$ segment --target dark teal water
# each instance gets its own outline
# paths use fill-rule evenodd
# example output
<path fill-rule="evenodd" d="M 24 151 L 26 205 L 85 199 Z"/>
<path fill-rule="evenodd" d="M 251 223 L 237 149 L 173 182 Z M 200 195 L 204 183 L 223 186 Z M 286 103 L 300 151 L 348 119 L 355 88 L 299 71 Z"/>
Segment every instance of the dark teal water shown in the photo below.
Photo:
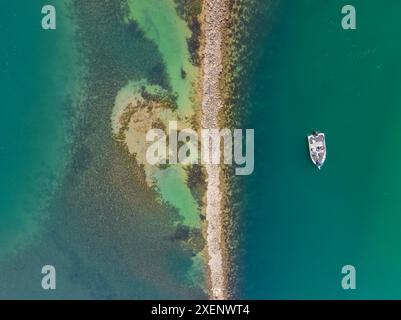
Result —
<path fill-rule="evenodd" d="M 399 39 L 401 3 L 395 0 L 387 0 L 383 3 L 356 0 L 358 31 L 345 31 L 340 28 L 342 1 L 277 1 L 272 14 L 263 10 L 256 13 L 252 21 L 255 30 L 251 66 L 243 87 L 248 97 L 243 121 L 245 127 L 255 129 L 256 148 L 255 171 L 252 176 L 240 178 L 243 183 L 239 285 L 239 296 L 245 298 L 400 298 L 401 276 L 401 182 L 401 153 L 399 133 L 401 122 L 401 43 Z M 0 297 L 37 298 L 175 298 L 205 297 L 199 288 L 189 286 L 183 276 L 189 268 L 191 254 L 174 236 L 173 214 L 154 202 L 154 197 L 142 193 L 133 173 L 137 169 L 113 142 L 110 133 L 110 115 L 116 93 L 130 80 L 148 78 L 153 83 L 167 87 L 164 66 L 154 44 L 144 38 L 137 26 L 122 24 L 120 2 L 73 1 L 75 16 L 62 9 L 58 11 L 58 29 L 45 33 L 40 27 L 41 1 L 14 1 L 0 3 L 0 84 L 1 88 L 0 131 L 2 139 L 0 146 L 0 236 L 1 248 Z M 320 173 L 312 166 L 307 153 L 306 136 L 313 128 L 324 131 L 327 137 L 328 159 Z M 83 98 L 79 95 L 81 63 L 76 62 L 74 26 L 80 27 L 79 40 L 85 52 L 85 65 L 88 69 L 84 88 L 91 94 Z M 46 264 L 54 264 L 58 271 L 58 289 L 51 293 L 40 289 L 40 268 Z M 341 287 L 341 266 L 353 264 L 357 271 L 357 291 L 344 291 Z M 74 107 L 85 109 L 72 136 Z M 77 97 L 83 99 L 82 104 L 74 102 Z"/>
<path fill-rule="evenodd" d="M 400 21 L 401 2 L 393 0 L 377 1 L 352 1 L 357 11 L 357 31 L 346 31 L 341 28 L 341 7 L 349 2 L 339 1 L 300 0 L 295 1 L 275 1 L 274 11 L 259 11 L 253 18 L 256 42 L 252 46 L 252 65 L 244 82 L 244 89 L 249 95 L 246 105 L 248 116 L 245 121 L 246 128 L 255 128 L 255 171 L 251 177 L 242 178 L 244 198 L 241 226 L 244 230 L 242 239 L 239 295 L 243 298 L 294 299 L 325 298 L 401 298 L 401 197 L 401 141 L 400 136 L 401 114 L 401 60 Z M 323 170 L 318 172 L 309 159 L 306 137 L 313 128 L 326 133 L 328 155 Z M 341 286 L 341 267 L 348 264 L 354 265 L 357 273 L 357 289 L 345 291 Z"/>

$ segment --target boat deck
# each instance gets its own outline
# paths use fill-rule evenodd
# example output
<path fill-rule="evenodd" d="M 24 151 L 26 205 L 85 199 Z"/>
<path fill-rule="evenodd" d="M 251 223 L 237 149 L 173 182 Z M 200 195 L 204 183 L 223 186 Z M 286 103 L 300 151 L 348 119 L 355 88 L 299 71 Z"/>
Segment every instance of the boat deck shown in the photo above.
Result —
<path fill-rule="evenodd" d="M 315 135 L 310 135 L 308 136 L 308 140 L 310 156 L 314 164 L 318 166 L 320 168 L 323 164 L 325 160 L 326 156 L 325 136 L 323 133 L 319 133 Z"/>

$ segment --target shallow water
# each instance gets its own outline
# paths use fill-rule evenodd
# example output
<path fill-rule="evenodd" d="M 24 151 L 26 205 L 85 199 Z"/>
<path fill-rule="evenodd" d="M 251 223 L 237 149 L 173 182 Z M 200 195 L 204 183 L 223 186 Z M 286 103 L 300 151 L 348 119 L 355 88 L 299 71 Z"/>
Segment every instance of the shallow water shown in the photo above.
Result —
<path fill-rule="evenodd" d="M 17 36 L 9 34 L 7 39 L 8 47 L 1 47 L 2 62 L 12 65 L 1 76 L 5 105 L 15 104 L 15 108 L 1 108 L 1 116 L 6 144 L 2 145 L 1 162 L 8 166 L 7 175 L 1 182 L 2 198 L 5 194 L 9 202 L 1 201 L 1 238 L 5 235 L 2 229 L 11 230 L 8 242 L 2 249 L 4 256 L 0 261 L 0 298 L 70 298 L 85 299 L 204 298 L 206 293 L 192 280 L 194 253 L 186 238 L 176 236 L 179 217 L 177 210 L 157 201 L 158 195 L 147 187 L 140 169 L 129 155 L 113 140 L 110 120 L 116 95 L 128 82 L 143 79 L 167 89 L 171 87 L 166 67 L 157 45 L 149 39 L 135 22 L 126 23 L 124 19 L 123 1 L 70 1 L 72 11 L 67 13 L 60 4 L 56 6 L 59 19 L 57 30 L 45 33 L 40 29 L 41 5 L 37 2 L 16 1 L 2 10 L 2 27 L 6 21 L 18 31 Z M 46 264 L 55 265 L 57 272 L 57 289 L 53 291 L 42 290 L 40 269 Z M 31 209 L 18 211 L 13 205 L 23 203 L 18 197 L 34 195 L 32 207 L 43 202 L 39 199 L 45 198 L 43 207 L 34 216 Z M 70 66 L 66 60 L 72 47 L 78 50 L 77 60 Z M 28 235 L 25 231 L 29 217 L 37 227 Z M 17 20 L 6 11 L 20 13 L 25 19 Z M 74 30 L 73 36 L 65 40 L 63 31 Z M 46 189 L 39 182 L 42 178 L 52 183 Z M 27 184 L 27 176 L 34 174 L 34 184 Z M 82 71 L 82 76 L 75 75 L 75 70 Z M 65 95 L 59 86 L 68 89 Z"/>
<path fill-rule="evenodd" d="M 10 248 L 30 235 L 38 226 L 36 221 L 41 215 L 64 172 L 67 158 L 67 132 L 70 127 L 66 119 L 68 114 L 75 114 L 69 97 L 77 92 L 76 83 L 79 83 L 79 66 L 75 67 L 77 56 L 76 49 L 71 43 L 73 28 L 67 17 L 70 13 L 69 7 L 63 4 L 59 17 L 59 30 L 52 32 L 44 32 L 40 27 L 40 1 L 32 1 L 23 5 L 19 1 L 11 3 L 1 4 L 0 17 L 2 28 L 2 45 L 0 49 L 0 59 L 2 63 L 2 71 L 0 75 L 0 84 L 2 88 L 2 105 L 0 113 L 2 143 L 0 149 L 0 164 L 3 169 L 0 181 L 1 207 L 0 239 L 1 243 L 10 243 Z"/>

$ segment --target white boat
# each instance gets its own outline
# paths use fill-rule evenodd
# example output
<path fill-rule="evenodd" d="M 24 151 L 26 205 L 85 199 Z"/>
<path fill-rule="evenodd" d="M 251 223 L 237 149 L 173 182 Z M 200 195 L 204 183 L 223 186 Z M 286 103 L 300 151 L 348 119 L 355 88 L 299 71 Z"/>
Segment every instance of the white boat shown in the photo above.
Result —
<path fill-rule="evenodd" d="M 320 170 L 324 163 L 326 159 L 326 151 L 325 134 L 320 132 L 315 131 L 310 135 L 308 135 L 308 141 L 310 157 L 312 161 L 317 167 Z"/>

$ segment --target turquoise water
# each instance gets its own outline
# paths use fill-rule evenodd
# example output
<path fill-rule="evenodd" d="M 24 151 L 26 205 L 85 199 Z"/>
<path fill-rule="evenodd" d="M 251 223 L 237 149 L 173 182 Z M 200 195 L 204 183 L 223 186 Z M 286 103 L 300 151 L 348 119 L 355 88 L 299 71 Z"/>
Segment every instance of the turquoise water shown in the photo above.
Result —
<path fill-rule="evenodd" d="M 0 184 L 1 204 L 0 241 L 3 243 L 24 241 L 38 227 L 35 221 L 41 216 L 54 189 L 63 174 L 67 156 L 66 151 L 67 138 L 66 134 L 67 126 L 65 115 L 73 110 L 68 110 L 67 97 L 73 92 L 72 77 L 77 76 L 74 67 L 74 48 L 71 43 L 71 27 L 66 15 L 68 10 L 61 10 L 58 17 L 59 29 L 51 32 L 44 32 L 41 27 L 41 1 L 29 1 L 22 6 L 20 1 L 13 2 L 3 2 L 0 6 L 1 36 L 0 60 L 2 65 L 0 76 L 1 98 L 0 123 L 2 142 L 0 148 L 0 165 L 2 169 Z"/>
<path fill-rule="evenodd" d="M 246 127 L 255 129 L 255 170 L 252 176 L 243 178 L 244 188 L 241 258 L 239 294 L 242 298 L 296 298 L 339 298 L 343 299 L 366 298 L 401 298 L 401 199 L 401 150 L 400 146 L 401 104 L 401 42 L 399 41 L 401 2 L 395 0 L 377 1 L 352 1 L 357 11 L 357 31 L 344 31 L 341 27 L 341 7 L 349 2 L 338 1 L 300 0 L 296 1 L 277 1 L 273 14 L 263 11 L 255 15 L 252 26 L 259 31 L 253 46 L 252 65 L 244 82 L 244 89 L 248 91 Z M 321 172 L 312 166 L 307 150 L 306 136 L 314 128 L 326 133 L 328 158 Z M 357 275 L 357 291 L 341 289 L 341 267 L 347 264 L 355 265 Z"/>
<path fill-rule="evenodd" d="M 205 293 L 192 277 L 194 252 L 188 241 L 194 241 L 194 236 L 180 233 L 176 223 L 179 219 L 178 211 L 157 201 L 157 194 L 151 192 L 143 180 L 143 174 L 133 159 L 113 140 L 110 120 L 116 95 L 128 82 L 143 79 L 166 90 L 171 89 L 164 62 L 156 44 L 147 38 L 136 22 L 125 22 L 125 1 L 53 1 L 57 11 L 57 30 L 45 31 L 40 28 L 42 1 L 20 1 L 0 3 L 0 33 L 2 45 L 0 49 L 0 83 L 2 96 L 0 114 L 1 129 L 0 160 L 1 169 L 0 191 L 0 298 L 37 299 L 118 299 L 205 298 Z M 57 290 L 46 291 L 41 288 L 41 267 L 48 264 L 54 265 L 57 272 Z"/>
<path fill-rule="evenodd" d="M 340 26 L 342 1 L 297 0 L 291 1 L 277 1 L 272 12 L 262 9 L 251 18 L 254 30 L 249 72 L 243 82 L 243 97 L 247 97 L 241 126 L 255 129 L 255 171 L 250 177 L 241 177 L 243 198 L 240 225 L 239 298 L 401 298 L 401 200 L 401 152 L 399 147 L 401 67 L 401 43 L 399 39 L 401 3 L 396 0 L 386 0 L 385 4 L 354 0 L 357 11 L 357 31 L 343 31 Z M 176 229 L 177 212 L 156 202 L 154 194 L 144 193 L 138 169 L 113 141 L 110 132 L 110 117 L 116 93 L 130 81 L 143 79 L 167 89 L 171 86 L 163 59 L 156 43 L 147 38 L 135 23 L 125 24 L 120 1 L 73 1 L 74 14 L 64 7 L 58 11 L 57 31 L 44 32 L 40 27 L 41 1 L 14 1 L 0 4 L 1 65 L 0 82 L 2 97 L 0 119 L 2 141 L 0 145 L 0 232 L 1 252 L 0 297 L 37 298 L 205 298 L 204 292 L 185 278 L 191 268 L 193 252 Z M 324 131 L 327 137 L 328 158 L 322 171 L 317 171 L 309 161 L 305 136 L 313 129 Z M 44 292 L 38 285 L 41 279 L 40 267 L 48 263 L 56 265 L 58 273 L 58 288 L 55 293 Z M 344 291 L 341 287 L 341 266 L 353 264 L 357 272 L 357 291 Z M 81 63 L 88 69 L 84 87 L 89 95 L 81 97 Z M 84 110 L 79 124 L 75 125 L 75 108 L 79 106 Z M 75 45 L 78 39 L 83 47 L 79 64 Z M 79 26 L 79 38 L 73 31 Z"/>

